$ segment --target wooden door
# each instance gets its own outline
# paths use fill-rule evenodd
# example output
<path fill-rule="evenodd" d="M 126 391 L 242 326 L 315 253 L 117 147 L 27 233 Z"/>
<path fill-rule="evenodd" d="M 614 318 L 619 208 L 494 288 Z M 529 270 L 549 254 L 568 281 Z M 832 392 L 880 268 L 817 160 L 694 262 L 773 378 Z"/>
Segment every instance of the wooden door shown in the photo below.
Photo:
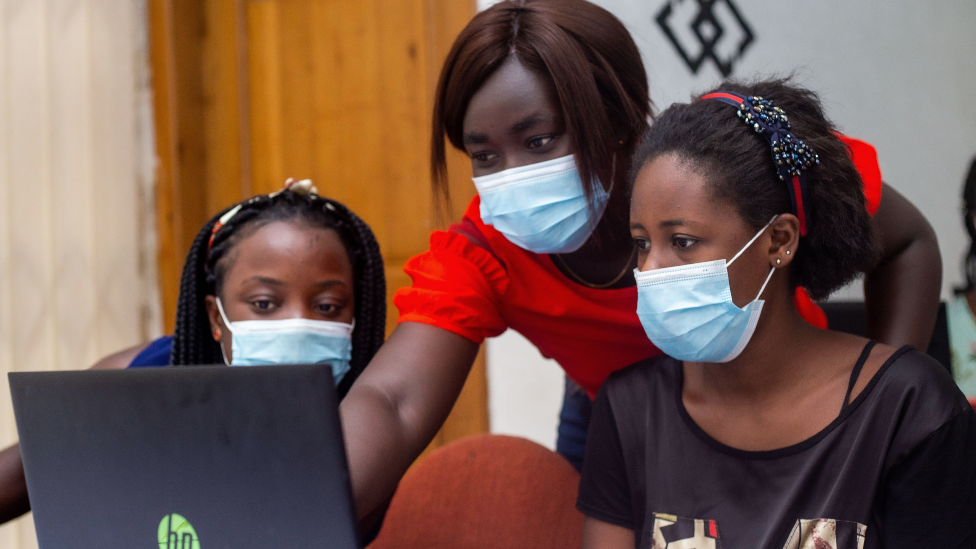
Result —
<path fill-rule="evenodd" d="M 472 0 L 150 0 L 150 13 L 156 95 L 157 144 L 160 160 L 157 190 L 161 284 L 168 329 L 172 329 L 180 269 L 194 235 L 214 212 L 251 195 L 278 190 L 286 177 L 313 179 L 321 193 L 345 203 L 371 225 L 379 241 L 387 267 L 388 297 L 410 281 L 401 268 L 408 258 L 427 249 L 430 231 L 439 227 L 430 193 L 428 150 L 433 92 L 441 63 L 454 38 L 476 10 Z M 432 448 L 460 437 L 489 430 L 484 355 L 482 351 L 452 415 L 432 443 Z M 468 160 L 458 153 L 449 158 L 454 212 L 461 212 L 474 193 Z M 396 309 L 388 303 L 388 331 L 396 324 Z"/>

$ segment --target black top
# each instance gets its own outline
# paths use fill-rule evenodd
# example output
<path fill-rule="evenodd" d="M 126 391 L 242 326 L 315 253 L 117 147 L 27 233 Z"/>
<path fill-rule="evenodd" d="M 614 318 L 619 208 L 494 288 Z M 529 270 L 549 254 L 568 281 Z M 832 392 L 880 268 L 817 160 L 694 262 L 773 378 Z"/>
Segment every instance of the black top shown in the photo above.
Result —
<path fill-rule="evenodd" d="M 769 451 L 744 451 L 724 445 L 707 435 L 686 412 L 681 398 L 682 362 L 663 355 L 639 362 L 610 376 L 597 395 L 591 420 L 577 507 L 588 516 L 634 530 L 637 548 L 806 549 L 929 548 L 976 547 L 976 414 L 945 370 L 935 360 L 907 346 L 892 355 L 863 390 L 833 422 L 816 435 L 793 446 Z M 868 353 L 869 345 L 855 367 L 852 384 Z"/>

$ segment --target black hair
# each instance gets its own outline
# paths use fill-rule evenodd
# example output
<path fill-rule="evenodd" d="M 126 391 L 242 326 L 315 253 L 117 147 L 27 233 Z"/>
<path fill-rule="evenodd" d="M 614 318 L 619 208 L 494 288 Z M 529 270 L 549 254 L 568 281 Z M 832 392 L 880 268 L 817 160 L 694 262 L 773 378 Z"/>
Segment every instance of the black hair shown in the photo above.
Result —
<path fill-rule="evenodd" d="M 976 212 L 976 158 L 974 158 L 967 175 L 963 188 L 962 198 L 963 212 L 963 221 L 970 239 L 970 246 L 963 262 L 963 268 L 966 279 L 965 286 L 955 288 L 956 295 L 968 293 L 976 289 L 976 228 L 973 217 Z"/>
<path fill-rule="evenodd" d="M 212 245 L 208 246 L 215 224 L 231 207 L 219 213 L 207 222 L 196 236 L 188 253 L 181 280 L 170 365 L 201 365 L 223 363 L 220 345 L 212 338 L 204 298 L 208 295 L 219 295 L 222 280 L 229 263 L 230 253 L 239 241 L 265 225 L 277 221 L 299 221 L 337 232 L 350 258 L 354 271 L 355 323 L 352 339 L 351 369 L 338 386 L 339 396 L 343 396 L 374 355 L 384 340 L 386 316 L 386 289 L 384 267 L 378 244 L 369 226 L 340 202 L 316 196 L 286 191 L 273 196 L 265 195 L 252 198 L 240 204 L 240 210 L 213 235 Z"/>
<path fill-rule="evenodd" d="M 819 154 L 820 163 L 804 171 L 808 188 L 806 211 L 808 234 L 801 238 L 790 269 L 791 285 L 804 287 L 813 299 L 823 299 L 872 266 L 877 254 L 866 206 L 862 180 L 851 158 L 849 149 L 838 137 L 836 127 L 826 118 L 818 94 L 793 84 L 790 78 L 750 82 L 726 81 L 710 92 L 728 91 L 747 96 L 759 96 L 769 100 L 787 114 L 794 135 Z M 698 95 L 688 104 L 675 104 L 659 115 L 644 137 L 635 154 L 630 181 L 632 185 L 641 167 L 662 155 L 673 154 L 709 181 L 713 198 L 731 203 L 746 222 L 757 230 L 767 224 L 774 215 L 792 212 L 789 190 L 777 175 L 768 141 L 738 117 L 733 106 L 714 100 L 697 101 Z"/>

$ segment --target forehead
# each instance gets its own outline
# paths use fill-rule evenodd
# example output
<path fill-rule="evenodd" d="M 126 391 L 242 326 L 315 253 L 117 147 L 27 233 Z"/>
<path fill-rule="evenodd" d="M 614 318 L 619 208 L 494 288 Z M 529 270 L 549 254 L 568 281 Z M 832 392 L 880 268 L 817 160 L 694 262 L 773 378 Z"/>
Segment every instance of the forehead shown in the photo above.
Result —
<path fill-rule="evenodd" d="M 464 116 L 463 132 L 488 132 L 496 128 L 506 128 L 510 124 L 532 115 L 540 115 L 551 119 L 559 117 L 558 103 L 555 92 L 548 78 L 523 66 L 516 57 L 510 57 L 492 74 L 471 98 Z"/>
<path fill-rule="evenodd" d="M 284 272 L 292 271 L 325 272 L 335 275 L 341 275 L 352 280 L 352 264 L 341 238 L 335 230 L 325 228 L 298 221 L 275 221 L 262 226 L 240 240 L 235 247 L 233 262 L 227 276 L 252 276 L 242 271 L 265 271 L 272 270 Z"/>
<path fill-rule="evenodd" d="M 631 206 L 631 217 L 633 222 L 642 224 L 646 227 L 675 219 L 696 220 L 714 222 L 742 222 L 733 205 L 714 197 L 708 180 L 702 172 L 672 153 L 668 153 L 657 157 L 643 166 L 639 171 L 634 183 Z"/>

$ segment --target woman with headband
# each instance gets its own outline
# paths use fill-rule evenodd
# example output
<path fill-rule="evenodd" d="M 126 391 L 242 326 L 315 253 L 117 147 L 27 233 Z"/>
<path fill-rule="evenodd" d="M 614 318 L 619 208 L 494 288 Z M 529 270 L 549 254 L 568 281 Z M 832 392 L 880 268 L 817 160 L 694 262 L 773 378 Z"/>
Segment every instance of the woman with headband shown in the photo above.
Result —
<path fill-rule="evenodd" d="M 931 357 L 907 345 L 900 348 L 810 326 L 791 303 L 797 286 L 821 300 L 868 268 L 877 253 L 860 177 L 814 93 L 780 80 L 746 84 L 728 82 L 690 104 L 675 105 L 662 113 L 636 149 L 629 228 L 639 251 L 636 312 L 650 342 L 665 353 L 611 374 L 595 400 L 577 507 L 585 514 L 584 548 L 746 547 L 768 549 L 835 548 L 972 547 L 976 532 L 976 415 L 945 369 Z"/>
<path fill-rule="evenodd" d="M 647 77 L 638 50 L 624 26 L 610 12 L 582 0 L 519 0 L 498 3 L 475 16 L 456 40 L 444 64 L 435 95 L 431 156 L 435 190 L 446 195 L 445 151 L 446 143 L 469 154 L 479 193 L 456 226 L 432 233 L 430 250 L 408 261 L 405 268 L 414 283 L 394 296 L 401 321 L 341 405 L 355 497 L 362 515 L 390 495 L 401 475 L 434 436 L 457 398 L 481 342 L 511 327 L 525 336 L 546 356 L 555 359 L 581 391 L 570 393 L 560 429 L 558 450 L 578 467 L 585 442 L 590 400 L 609 373 L 660 352 L 644 335 L 634 310 L 637 295 L 632 274 L 636 256 L 628 229 L 628 191 L 625 184 L 634 148 L 650 117 Z M 941 280 L 939 255 L 929 225 L 900 195 L 887 189 L 875 220 L 882 225 L 884 261 L 867 278 L 871 333 L 884 342 L 925 344 L 932 331 Z M 881 195 L 881 179 L 872 148 L 853 140 L 855 160 L 871 178 L 866 188 L 876 208 Z M 810 322 L 823 322 L 822 314 L 800 289 L 797 303 Z"/>

